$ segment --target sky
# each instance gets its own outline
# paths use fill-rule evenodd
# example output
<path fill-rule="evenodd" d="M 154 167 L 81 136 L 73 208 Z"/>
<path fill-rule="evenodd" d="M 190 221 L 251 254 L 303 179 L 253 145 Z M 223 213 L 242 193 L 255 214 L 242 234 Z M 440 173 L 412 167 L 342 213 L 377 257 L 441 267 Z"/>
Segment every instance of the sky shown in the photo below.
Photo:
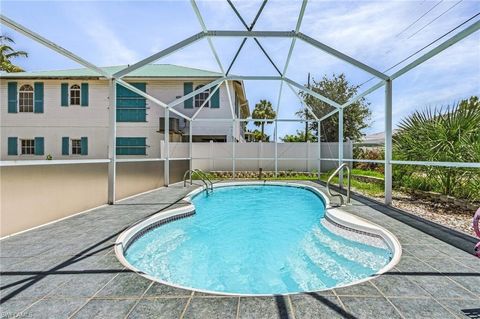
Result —
<path fill-rule="evenodd" d="M 0 9 L 3 14 L 98 66 L 132 64 L 202 30 L 189 1 L 14 1 L 2 0 Z M 325 1 L 312 0 L 308 2 L 300 31 L 380 71 L 391 74 L 466 27 L 480 20 L 478 16 L 410 59 L 390 70 L 392 66 L 422 48 L 480 12 L 480 1 L 457 0 L 452 1 Z M 480 32 L 476 32 L 393 82 L 393 120 L 394 128 L 404 118 L 416 110 L 450 105 L 472 95 L 480 95 Z M 351 84 L 360 85 L 359 93 L 379 82 L 369 74 L 298 39 L 285 76 L 305 85 L 309 72 L 314 79 L 344 73 Z M 2 25 L 1 33 L 14 37 L 17 49 L 29 52 L 29 58 L 14 61 L 28 71 L 75 68 L 79 65 Z M 275 108 L 279 105 L 279 118 L 295 118 L 295 112 L 303 108 L 298 98 L 285 84 L 279 104 L 279 81 L 244 81 L 251 110 L 260 99 L 270 100 Z M 254 30 L 290 31 L 295 29 L 302 1 L 269 0 L 257 21 Z M 237 75 L 279 75 L 252 39 L 248 39 L 229 73 Z M 209 30 L 246 30 L 226 1 L 196 1 Z M 220 71 L 206 40 L 204 39 L 156 62 L 177 64 L 216 71 Z M 384 131 L 384 88 L 380 89 L 367 96 L 372 114 L 366 134 Z M 292 39 L 260 38 L 260 42 L 279 69 L 283 71 Z M 212 38 L 223 67 L 227 70 L 241 42 L 242 38 Z M 252 22 L 262 2 L 257 0 L 232 0 L 248 25 Z M 281 123 L 278 128 L 280 137 L 302 128 L 303 124 Z M 267 134 L 272 134 L 273 124 L 266 128 Z"/>

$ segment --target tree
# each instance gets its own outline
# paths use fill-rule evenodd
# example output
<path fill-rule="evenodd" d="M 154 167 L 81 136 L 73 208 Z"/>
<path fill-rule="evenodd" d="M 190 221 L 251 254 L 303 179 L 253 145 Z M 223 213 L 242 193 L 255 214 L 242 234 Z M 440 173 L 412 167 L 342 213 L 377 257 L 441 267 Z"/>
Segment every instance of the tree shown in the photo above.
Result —
<path fill-rule="evenodd" d="M 12 63 L 11 60 L 12 59 L 20 57 L 28 57 L 28 53 L 24 51 L 17 51 L 12 48 L 11 44 L 15 43 L 13 39 L 5 35 L 0 35 L 0 70 L 8 72 L 20 72 L 24 71 L 22 68 Z"/>
<path fill-rule="evenodd" d="M 260 100 L 260 102 L 256 104 L 254 109 L 252 113 L 252 118 L 255 119 L 275 119 L 276 115 L 276 113 L 273 109 L 271 102 L 270 102 L 266 100 Z M 254 121 L 254 125 L 258 127 L 260 126 L 261 128 L 261 133 L 262 141 L 264 141 L 264 128 L 265 124 L 270 124 L 274 122 L 272 121 Z"/>
<path fill-rule="evenodd" d="M 264 141 L 269 142 L 270 136 L 266 134 L 260 132 L 260 131 L 256 129 L 252 132 L 253 134 L 254 141 L 258 142 L 259 141 Z"/>
<path fill-rule="evenodd" d="M 317 142 L 317 137 L 309 131 L 308 130 L 306 135 L 305 131 L 301 131 L 297 130 L 296 135 L 286 135 L 282 138 L 280 139 L 284 142 L 304 142 L 308 141 L 313 142 Z"/>
<path fill-rule="evenodd" d="M 444 108 L 428 108 L 424 110 L 415 112 L 400 122 L 398 131 L 393 137 L 393 151 L 394 159 L 408 161 L 449 162 L 471 162 L 476 163 L 480 162 L 480 104 L 477 97 L 472 97 L 467 100 L 463 100 L 458 104 Z M 396 176 L 399 182 L 408 182 L 408 179 L 422 179 L 423 187 L 432 189 L 439 188 L 440 192 L 447 195 L 456 195 L 462 197 L 480 198 L 480 175 L 477 170 L 471 170 L 460 168 L 428 166 L 417 166 L 411 167 L 407 166 L 396 168 Z M 466 194 L 469 190 L 471 194 Z"/>
<path fill-rule="evenodd" d="M 313 80 L 312 90 L 340 104 L 344 104 L 352 98 L 356 96 L 359 86 L 353 85 L 348 82 L 345 75 L 343 73 L 339 75 L 333 74 L 332 78 L 328 78 L 325 74 L 320 81 Z M 344 114 L 344 140 L 349 139 L 355 141 L 360 141 L 363 136 L 362 130 L 368 127 L 371 114 L 369 107 L 370 103 L 364 98 L 362 98 L 357 101 L 346 108 Z M 338 113 L 322 121 L 321 124 L 321 141 L 338 142 Z M 311 95 L 307 92 L 301 90 L 300 94 L 305 102 L 319 118 L 335 108 Z M 318 137 L 318 122 L 312 122 L 309 126 L 310 129 L 316 132 Z M 305 118 L 305 110 L 295 113 L 301 118 Z M 312 114 L 307 114 L 308 119 L 313 119 Z"/>

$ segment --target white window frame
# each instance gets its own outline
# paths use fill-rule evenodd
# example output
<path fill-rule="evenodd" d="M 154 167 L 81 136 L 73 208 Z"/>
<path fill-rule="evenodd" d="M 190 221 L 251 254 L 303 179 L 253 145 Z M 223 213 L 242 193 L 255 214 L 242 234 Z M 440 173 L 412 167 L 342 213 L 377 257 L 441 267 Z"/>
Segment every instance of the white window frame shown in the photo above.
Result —
<path fill-rule="evenodd" d="M 34 85 L 30 83 L 20 83 L 17 93 L 17 103 L 18 113 L 34 113 L 35 105 L 35 92 Z M 32 89 L 32 110 L 30 111 L 23 111 L 21 110 L 20 99 L 20 95 L 22 87 L 26 86 L 26 85 L 30 86 Z"/>
<path fill-rule="evenodd" d="M 70 106 L 80 106 L 81 102 L 81 87 L 79 84 L 75 83 L 71 85 L 69 85 L 68 94 L 68 101 Z M 72 92 L 73 90 L 78 91 L 78 104 L 76 103 L 72 103 Z M 75 86 L 79 88 L 73 88 Z M 77 98 L 76 96 L 75 98 Z"/>
<path fill-rule="evenodd" d="M 209 98 L 210 94 L 211 94 L 210 89 L 208 89 L 204 91 L 195 95 L 194 100 L 194 108 L 200 108 L 203 103 Z M 194 90 L 197 90 L 206 85 L 203 84 L 201 84 L 197 86 L 196 87 Z M 204 107 L 206 107 L 210 108 L 210 99 L 205 105 Z M 197 107 L 197 99 L 199 103 Z M 199 98 L 202 97 L 202 99 Z"/>
<path fill-rule="evenodd" d="M 19 138 L 20 141 L 19 146 L 20 150 L 19 154 L 25 156 L 35 155 L 35 139 L 33 138 Z M 31 147 L 33 152 L 31 153 L 24 153 L 23 150 L 24 150 L 23 143 L 25 141 L 32 141 L 32 145 L 27 147 Z"/>
<path fill-rule="evenodd" d="M 82 151 L 81 138 L 71 138 L 70 141 L 70 147 L 71 155 L 82 155 Z M 74 148 L 77 149 L 78 149 L 78 153 L 74 153 Z M 77 143 L 78 141 L 78 147 L 76 147 L 75 148 L 74 143 Z"/>

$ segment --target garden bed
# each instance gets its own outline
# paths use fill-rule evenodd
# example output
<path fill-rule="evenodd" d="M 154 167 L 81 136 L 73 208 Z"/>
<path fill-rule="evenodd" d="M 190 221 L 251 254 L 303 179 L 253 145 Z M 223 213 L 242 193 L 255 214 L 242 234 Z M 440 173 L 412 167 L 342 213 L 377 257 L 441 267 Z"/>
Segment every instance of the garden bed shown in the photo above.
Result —
<path fill-rule="evenodd" d="M 396 192 L 393 198 L 393 206 L 401 209 L 431 221 L 470 235 L 475 236 L 472 225 L 472 221 L 475 211 L 469 210 L 450 203 L 435 201 L 423 198 L 415 198 L 406 193 Z"/>

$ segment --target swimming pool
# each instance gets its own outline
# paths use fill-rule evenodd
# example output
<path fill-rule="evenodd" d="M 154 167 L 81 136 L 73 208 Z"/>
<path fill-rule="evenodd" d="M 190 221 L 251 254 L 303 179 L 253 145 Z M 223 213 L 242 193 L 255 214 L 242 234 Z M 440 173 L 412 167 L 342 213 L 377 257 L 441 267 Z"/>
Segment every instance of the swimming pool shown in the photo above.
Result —
<path fill-rule="evenodd" d="M 195 290 L 231 294 L 265 295 L 270 294 L 284 294 L 327 289 L 365 280 L 378 273 L 392 261 L 393 251 L 380 235 L 343 227 L 326 215 L 327 199 L 318 191 L 313 188 L 282 184 L 246 184 L 242 185 L 217 187 L 210 193 L 197 191 L 188 198 L 192 203 L 195 211 L 182 210 L 138 228 L 122 241 L 124 250 L 122 255 L 127 265 L 152 279 L 176 286 Z"/>

